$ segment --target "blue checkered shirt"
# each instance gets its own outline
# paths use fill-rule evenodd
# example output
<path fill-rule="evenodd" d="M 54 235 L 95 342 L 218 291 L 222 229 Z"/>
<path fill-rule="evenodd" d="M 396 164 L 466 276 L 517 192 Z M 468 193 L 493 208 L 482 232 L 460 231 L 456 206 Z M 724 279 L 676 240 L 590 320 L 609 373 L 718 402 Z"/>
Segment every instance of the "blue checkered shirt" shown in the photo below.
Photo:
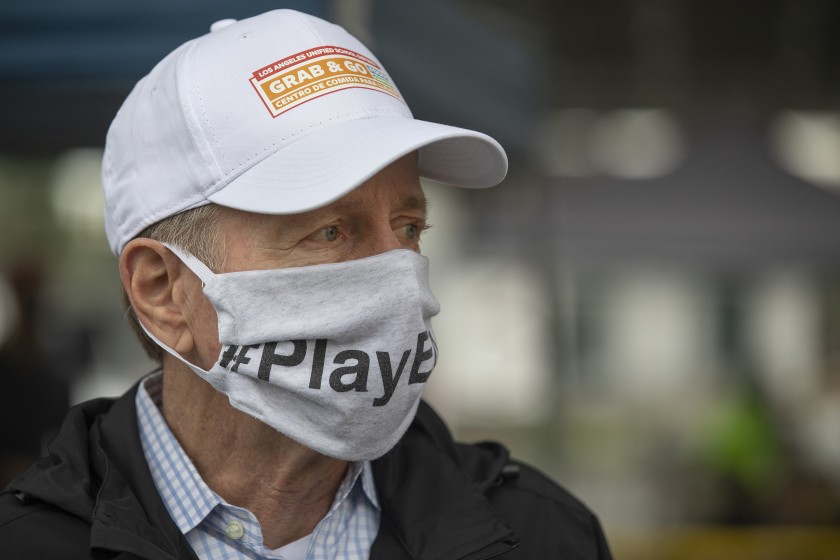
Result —
<path fill-rule="evenodd" d="M 227 503 L 207 486 L 167 425 L 159 408 L 162 395 L 161 373 L 155 373 L 143 381 L 138 388 L 136 400 L 141 444 L 155 484 L 169 513 L 201 560 L 240 560 L 275 559 L 290 560 L 367 559 L 380 522 L 380 512 L 369 462 L 351 464 L 329 511 L 309 536 L 274 550 L 265 547 L 259 522 L 251 511 Z"/>

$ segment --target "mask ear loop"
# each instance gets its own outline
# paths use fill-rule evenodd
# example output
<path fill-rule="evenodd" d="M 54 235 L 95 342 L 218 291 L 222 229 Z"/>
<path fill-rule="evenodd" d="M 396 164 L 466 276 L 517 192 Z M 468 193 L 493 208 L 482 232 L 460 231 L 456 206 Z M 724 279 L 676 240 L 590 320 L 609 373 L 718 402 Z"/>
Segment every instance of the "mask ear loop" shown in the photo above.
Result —
<path fill-rule="evenodd" d="M 203 287 L 216 275 L 205 264 L 196 257 L 187 251 L 179 247 L 165 242 L 161 242 L 164 246 L 174 253 L 202 282 Z"/>
<path fill-rule="evenodd" d="M 178 247 L 165 242 L 160 242 L 171 251 L 201 280 L 204 286 L 215 275 L 207 266 L 196 257 L 184 250 Z M 208 372 L 191 363 L 172 348 L 165 344 L 147 329 L 143 322 L 138 320 L 143 331 L 159 346 L 164 350 L 182 362 L 203 378 L 208 379 Z"/>

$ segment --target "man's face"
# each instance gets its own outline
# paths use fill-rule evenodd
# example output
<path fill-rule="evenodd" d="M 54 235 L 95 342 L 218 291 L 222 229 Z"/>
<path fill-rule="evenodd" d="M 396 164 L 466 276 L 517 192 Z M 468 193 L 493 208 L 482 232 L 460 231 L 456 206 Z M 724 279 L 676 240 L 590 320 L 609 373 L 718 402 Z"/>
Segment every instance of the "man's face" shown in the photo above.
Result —
<path fill-rule="evenodd" d="M 420 234 L 426 228 L 426 200 L 419 181 L 416 157 L 414 153 L 395 162 L 345 196 L 322 208 L 294 215 L 270 215 L 256 214 L 223 208 L 220 226 L 224 241 L 225 262 L 223 272 L 296 267 L 353 260 L 401 248 L 420 251 Z M 187 291 L 190 304 L 189 326 L 195 342 L 195 355 L 185 357 L 207 370 L 214 362 L 221 351 L 215 310 L 202 292 L 200 281 L 194 277 Z"/>

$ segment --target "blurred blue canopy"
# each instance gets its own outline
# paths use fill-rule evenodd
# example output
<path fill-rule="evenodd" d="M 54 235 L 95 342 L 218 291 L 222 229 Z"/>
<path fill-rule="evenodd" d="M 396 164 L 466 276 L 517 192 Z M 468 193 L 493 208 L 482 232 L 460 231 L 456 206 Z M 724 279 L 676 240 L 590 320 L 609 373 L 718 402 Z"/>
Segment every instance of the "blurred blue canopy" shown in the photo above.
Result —
<path fill-rule="evenodd" d="M 228 0 L 145 0 L 141 2 L 116 2 L 112 0 L 31 0 L 0 3 L 0 87 L 7 89 L 67 88 L 78 91 L 127 90 L 167 53 L 188 39 L 206 33 L 212 22 L 227 18 L 240 19 L 279 7 L 296 9 L 321 17 L 326 15 L 326 0 L 250 0 L 246 2 L 232 2 Z"/>
<path fill-rule="evenodd" d="M 245 3 L 228 0 L 149 0 L 129 3 L 110 0 L 35 0 L 0 3 L 0 131 L 0 150 L 22 153 L 56 152 L 71 146 L 103 144 L 108 124 L 131 87 L 170 51 L 187 40 L 205 34 L 214 21 L 229 18 L 241 19 L 273 9 L 291 8 L 329 19 L 335 3 L 328 0 L 251 0 Z M 477 22 L 457 4 L 441 0 L 405 3 L 373 0 L 360 10 L 369 27 L 371 46 L 393 76 L 417 117 L 486 131 L 510 147 L 524 147 L 533 109 L 530 47 L 485 22 Z"/>

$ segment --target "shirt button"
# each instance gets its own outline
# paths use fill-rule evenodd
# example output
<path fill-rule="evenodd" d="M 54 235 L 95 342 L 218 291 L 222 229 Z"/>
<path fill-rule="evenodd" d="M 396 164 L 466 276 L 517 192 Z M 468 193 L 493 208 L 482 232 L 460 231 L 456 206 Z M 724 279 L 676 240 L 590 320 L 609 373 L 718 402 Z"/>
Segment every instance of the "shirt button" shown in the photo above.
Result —
<path fill-rule="evenodd" d="M 244 529 L 242 524 L 238 521 L 234 520 L 227 524 L 225 531 L 228 537 L 234 540 L 239 540 L 244 534 Z"/>

